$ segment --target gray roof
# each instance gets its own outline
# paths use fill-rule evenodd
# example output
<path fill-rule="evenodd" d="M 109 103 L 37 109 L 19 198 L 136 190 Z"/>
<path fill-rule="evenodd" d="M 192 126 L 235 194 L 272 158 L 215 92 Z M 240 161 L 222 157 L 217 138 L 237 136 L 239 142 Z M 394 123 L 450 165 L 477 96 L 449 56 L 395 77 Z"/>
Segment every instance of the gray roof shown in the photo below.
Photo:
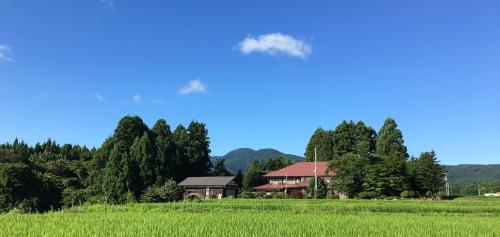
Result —
<path fill-rule="evenodd" d="M 182 186 L 226 186 L 235 184 L 233 181 L 235 177 L 236 176 L 217 176 L 213 177 L 188 177 L 178 185 Z"/>

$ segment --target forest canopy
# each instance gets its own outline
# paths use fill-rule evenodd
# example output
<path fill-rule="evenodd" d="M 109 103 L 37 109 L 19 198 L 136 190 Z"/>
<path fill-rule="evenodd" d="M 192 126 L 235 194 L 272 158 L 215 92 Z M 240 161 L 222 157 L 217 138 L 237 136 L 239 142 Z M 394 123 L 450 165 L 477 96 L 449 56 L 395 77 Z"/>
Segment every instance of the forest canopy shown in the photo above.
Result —
<path fill-rule="evenodd" d="M 12 143 L 0 144 L 0 211 L 6 211 L 15 208 L 25 211 L 42 211 L 72 206 L 85 202 L 115 204 L 141 200 L 151 200 L 157 190 L 173 189 L 178 190 L 171 181 L 178 182 L 189 176 L 202 176 L 210 174 L 211 168 L 208 131 L 203 123 L 192 121 L 187 128 L 179 124 L 173 132 L 165 120 L 160 118 L 150 129 L 139 116 L 125 116 L 119 122 L 113 134 L 105 140 L 98 149 L 68 144 L 61 145 L 50 139 L 45 142 L 30 146 L 17 139 Z"/>

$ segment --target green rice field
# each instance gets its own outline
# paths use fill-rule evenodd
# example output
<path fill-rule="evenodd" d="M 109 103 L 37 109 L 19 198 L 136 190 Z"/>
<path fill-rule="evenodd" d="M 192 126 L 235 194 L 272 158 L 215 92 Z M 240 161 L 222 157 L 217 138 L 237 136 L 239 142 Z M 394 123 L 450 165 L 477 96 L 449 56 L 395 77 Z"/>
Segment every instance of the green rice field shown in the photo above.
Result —
<path fill-rule="evenodd" d="M 108 205 L 92 205 L 41 214 L 16 214 L 12 213 L 0 215 L 0 236 L 213 236 L 454 236 L 500 236 L 500 198 L 483 199 L 461 199 L 450 201 L 400 200 L 275 200 L 256 200 L 234 199 L 194 202 L 184 202 L 160 204 L 132 204 L 112 206 Z"/>

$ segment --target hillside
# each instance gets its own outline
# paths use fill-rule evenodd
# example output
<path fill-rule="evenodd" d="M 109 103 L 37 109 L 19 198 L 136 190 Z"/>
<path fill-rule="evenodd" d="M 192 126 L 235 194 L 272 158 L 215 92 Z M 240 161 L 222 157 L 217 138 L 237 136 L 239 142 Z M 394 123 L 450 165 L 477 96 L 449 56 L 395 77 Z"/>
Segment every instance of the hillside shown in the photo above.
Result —
<path fill-rule="evenodd" d="M 274 149 L 265 149 L 255 150 L 248 148 L 241 148 L 232 151 L 223 156 L 215 156 L 211 159 L 225 159 L 225 164 L 228 169 L 233 172 L 237 171 L 239 169 L 243 171 L 250 165 L 253 160 L 257 160 L 261 161 L 265 160 L 269 158 L 276 158 L 282 156 L 289 157 L 296 161 L 303 161 L 304 157 L 294 155 L 290 154 L 286 154 Z"/>
<path fill-rule="evenodd" d="M 500 164 L 481 165 L 473 164 L 465 164 L 467 165 L 461 164 L 463 165 L 449 165 L 444 167 L 448 170 L 448 176 L 451 182 L 455 183 L 474 182 L 487 181 L 496 180 L 500 180 Z"/>
<path fill-rule="evenodd" d="M 475 164 L 462 164 L 460 165 L 445 165 L 445 168 L 448 172 L 448 176 L 451 183 L 466 183 L 496 180 L 500 180 L 500 164 L 481 165 Z M 270 158 L 276 158 L 280 156 L 290 157 L 296 161 L 303 161 L 304 157 L 288 154 L 286 154 L 274 149 L 265 149 L 255 150 L 248 148 L 241 148 L 232 151 L 223 156 L 215 156 L 211 159 L 217 159 L 224 158 L 226 166 L 230 171 L 234 172 L 240 169 L 243 171 L 250 165 L 252 161 L 256 159 L 261 161 Z"/>

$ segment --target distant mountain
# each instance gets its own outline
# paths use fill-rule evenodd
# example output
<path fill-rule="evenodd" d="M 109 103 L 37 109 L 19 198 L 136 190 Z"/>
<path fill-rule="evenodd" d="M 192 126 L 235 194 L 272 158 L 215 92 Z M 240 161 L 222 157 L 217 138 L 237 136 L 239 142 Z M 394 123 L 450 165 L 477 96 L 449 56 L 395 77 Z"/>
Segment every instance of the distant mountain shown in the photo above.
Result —
<path fill-rule="evenodd" d="M 257 160 L 261 161 L 266 160 L 269 158 L 276 158 L 282 156 L 289 157 L 296 161 L 303 161 L 304 157 L 294 155 L 290 154 L 286 154 L 274 149 L 265 149 L 255 150 L 248 148 L 241 148 L 232 151 L 223 156 L 215 156 L 211 159 L 225 159 L 225 165 L 230 171 L 235 172 L 240 168 L 243 172 L 250 165 L 253 160 Z"/>
<path fill-rule="evenodd" d="M 230 171 L 235 172 L 239 169 L 245 171 L 252 161 L 256 159 L 260 161 L 281 156 L 289 157 L 296 161 L 304 161 L 304 157 L 294 155 L 290 154 L 286 154 L 274 149 L 265 149 L 255 150 L 248 148 L 241 148 L 232 151 L 223 156 L 215 156 L 211 159 L 225 159 L 225 165 Z M 466 183 L 497 180 L 500 180 L 500 164 L 481 165 L 475 164 L 463 164 L 459 165 L 445 165 L 445 169 L 447 170 L 449 179 L 451 183 Z"/>
<path fill-rule="evenodd" d="M 459 183 L 478 182 L 485 181 L 500 180 L 500 164 L 481 165 L 471 164 L 464 164 L 460 165 L 448 165 L 444 167 L 448 171 L 448 175 L 450 182 L 455 183 Z"/>

